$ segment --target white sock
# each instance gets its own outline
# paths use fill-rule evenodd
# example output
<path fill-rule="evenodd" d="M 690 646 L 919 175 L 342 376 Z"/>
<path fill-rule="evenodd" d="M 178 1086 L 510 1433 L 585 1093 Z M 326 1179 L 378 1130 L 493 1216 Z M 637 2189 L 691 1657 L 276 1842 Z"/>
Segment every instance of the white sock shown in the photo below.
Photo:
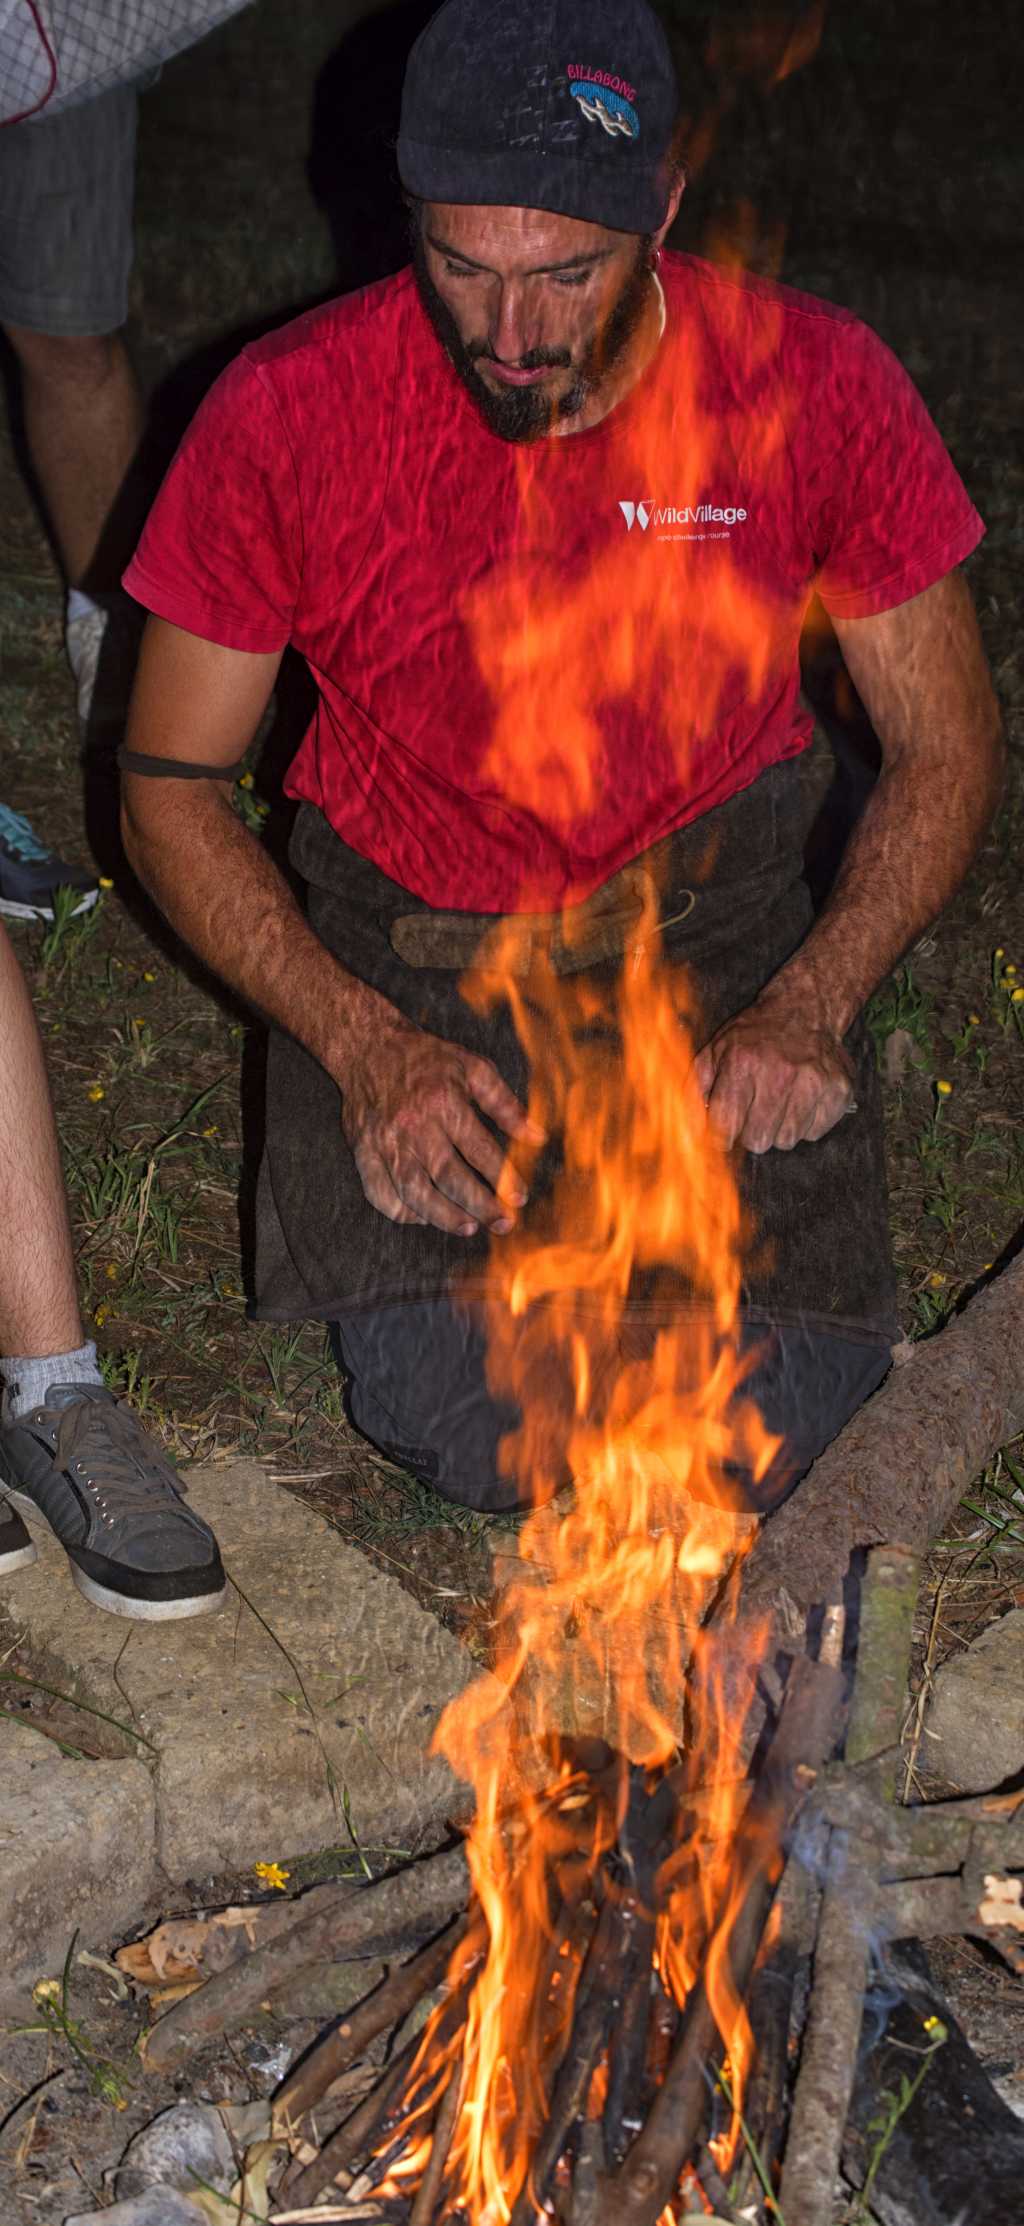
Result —
<path fill-rule="evenodd" d="M 76 619 L 95 613 L 103 616 L 104 606 L 83 590 L 72 587 L 67 590 L 66 611 L 66 619 L 69 624 Z"/>
<path fill-rule="evenodd" d="M 98 1367 L 95 1342 L 88 1341 L 75 1351 L 43 1357 L 0 1357 L 0 1377 L 3 1387 L 0 1421 L 6 1425 L 45 1403 L 46 1394 L 50 1386 L 56 1384 L 77 1384 L 102 1385 L 102 1377 Z"/>

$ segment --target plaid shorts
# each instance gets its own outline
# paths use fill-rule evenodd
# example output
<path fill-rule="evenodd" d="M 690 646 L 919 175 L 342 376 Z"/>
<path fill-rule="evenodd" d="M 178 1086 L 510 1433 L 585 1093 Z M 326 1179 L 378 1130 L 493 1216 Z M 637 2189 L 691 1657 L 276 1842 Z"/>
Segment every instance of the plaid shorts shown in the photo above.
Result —
<path fill-rule="evenodd" d="M 132 255 L 137 88 L 134 84 L 117 88 L 51 117 L 0 128 L 0 322 L 59 337 L 99 336 L 119 329 L 126 320 Z"/>

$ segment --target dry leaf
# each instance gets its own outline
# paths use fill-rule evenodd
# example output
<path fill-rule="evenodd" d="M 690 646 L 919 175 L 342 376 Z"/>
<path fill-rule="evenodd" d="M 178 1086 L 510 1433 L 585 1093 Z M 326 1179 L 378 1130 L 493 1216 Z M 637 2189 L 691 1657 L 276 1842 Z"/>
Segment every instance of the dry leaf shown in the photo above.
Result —
<path fill-rule="evenodd" d="M 232 1934 L 243 1929 L 250 1947 L 255 1944 L 254 1923 L 259 1911 L 253 1907 L 240 1906 L 227 1908 L 206 1917 L 169 1919 L 157 1927 L 147 1938 L 118 1950 L 114 1961 L 137 1985 L 151 1988 L 188 1979 L 194 1974 L 208 1975 L 235 1959 L 228 1946 Z"/>
<path fill-rule="evenodd" d="M 984 1879 L 985 1897 L 980 1903 L 978 1913 L 983 1925 L 996 1928 L 1010 1928 L 1024 1932 L 1024 1883 L 1019 1877 L 1011 1878 L 988 1874 Z"/>

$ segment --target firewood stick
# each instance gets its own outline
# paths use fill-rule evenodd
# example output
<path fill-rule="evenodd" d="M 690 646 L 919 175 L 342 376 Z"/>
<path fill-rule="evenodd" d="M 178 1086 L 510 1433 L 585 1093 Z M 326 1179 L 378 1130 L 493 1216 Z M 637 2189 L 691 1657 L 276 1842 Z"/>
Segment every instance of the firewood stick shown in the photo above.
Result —
<path fill-rule="evenodd" d="M 835 1779 L 819 1788 L 814 1799 L 815 1808 L 827 1822 L 871 1839 L 877 1850 L 882 1880 L 900 1881 L 941 1876 L 991 1856 L 990 1867 L 1024 1868 L 1024 1796 L 1018 1802 L 1016 1813 L 1006 1806 L 1000 1815 L 998 1797 L 984 1796 L 968 1801 L 943 1801 L 913 1809 L 889 1808 L 877 1797 L 872 1780 L 860 1781 L 852 1773 L 840 1772 Z"/>
<path fill-rule="evenodd" d="M 869 1835 L 835 1831 L 827 1854 L 831 1876 L 824 1894 L 814 1958 L 812 1994 L 783 2167 L 779 2204 L 788 2226 L 819 2226 L 830 2214 L 854 2080 L 876 1912 L 879 1864 L 877 1848 Z M 879 1547 L 869 1554 L 861 1595 L 860 1641 L 846 1746 L 848 1761 L 854 1768 L 882 1750 L 888 1755 L 897 1745 L 904 1706 L 920 1571 L 914 1556 L 898 1548 Z M 883 1790 L 894 1791 L 895 1766 L 884 1773 Z"/>
<path fill-rule="evenodd" d="M 792 1665 L 776 1730 L 746 1815 L 750 1846 L 759 1850 L 728 1943 L 733 1984 L 741 1997 L 746 1991 L 773 1898 L 769 1849 L 781 1847 L 805 1798 L 812 1776 L 825 1760 L 837 1736 L 841 1717 L 843 1680 L 837 1665 L 801 1658 Z M 705 2067 L 722 2048 L 702 1975 L 692 1991 L 684 2015 L 681 2033 L 653 2108 L 621 2171 L 605 2181 L 595 2226 L 653 2226 L 675 2191 L 679 2175 L 695 2144 L 706 2096 Z"/>
<path fill-rule="evenodd" d="M 445 2173 L 458 2119 L 462 2088 L 462 2069 L 458 2060 L 453 2066 L 447 2087 L 435 2125 L 429 2159 L 412 2210 L 409 2226 L 433 2226 L 434 2214 Z"/>
<path fill-rule="evenodd" d="M 282 2188 L 293 2207 L 300 2209 L 313 2204 L 324 2189 L 371 2147 L 403 2085 L 419 2043 L 418 2035 L 398 2055 L 382 2079 L 324 2146 L 315 2159 L 294 2176 L 290 2170 Z"/>
<path fill-rule="evenodd" d="M 512 2211 L 511 2226 L 531 2226 L 573 2127 L 585 2110 L 589 2086 L 609 2028 L 621 2002 L 622 1981 L 637 1915 L 635 1904 L 607 1897 L 602 1904 L 580 1976 L 570 2037 L 554 2086 L 547 2119 L 534 2148 L 530 2176 Z"/>
<path fill-rule="evenodd" d="M 178 2069 L 208 2039 L 244 2022 L 282 1983 L 323 1960 L 343 1961 L 346 1956 L 389 1955 L 436 1930 L 468 1896 L 468 1869 L 461 1845 L 386 1877 L 357 1896 L 321 1905 L 310 1917 L 299 1916 L 294 1926 L 256 1949 L 243 1962 L 220 1973 L 170 2009 L 150 2033 L 145 2052 L 146 2067 L 161 2073 Z"/>
<path fill-rule="evenodd" d="M 358 2060 L 376 2037 L 397 2028 L 419 2000 L 440 1980 L 458 1943 L 465 1935 L 469 1919 L 460 1917 L 406 1965 L 394 1972 L 352 2015 L 323 2035 L 284 2081 L 273 2101 L 273 2130 L 276 2137 L 295 2127 L 340 2075 Z"/>

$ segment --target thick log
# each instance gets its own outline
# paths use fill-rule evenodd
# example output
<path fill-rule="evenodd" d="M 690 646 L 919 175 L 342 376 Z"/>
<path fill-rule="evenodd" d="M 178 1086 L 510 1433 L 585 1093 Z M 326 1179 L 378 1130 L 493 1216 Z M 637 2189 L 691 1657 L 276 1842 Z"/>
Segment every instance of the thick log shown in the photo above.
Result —
<path fill-rule="evenodd" d="M 801 1624 L 808 1608 L 837 1595 L 855 1549 L 894 1539 L 921 1553 L 944 1529 L 968 1486 L 998 1449 L 1024 1430 L 1024 1360 L 1021 1325 L 1024 1320 L 1024 1251 L 997 1278 L 985 1287 L 943 1331 L 920 1343 L 814 1465 L 789 1502 L 767 1522 L 744 1566 L 742 1588 L 743 1613 L 789 1614 Z"/>
<path fill-rule="evenodd" d="M 468 1869 L 462 1845 L 397 1872 L 352 1897 L 319 1903 L 310 1916 L 304 1916 L 300 1900 L 294 1925 L 256 1949 L 243 1962 L 218 1974 L 167 2012 L 151 2032 L 145 2050 L 146 2068 L 162 2072 L 179 2068 L 207 2040 L 245 2021 L 280 1984 L 325 1960 L 342 1961 L 348 1956 L 388 1956 L 437 1931 L 468 1898 Z"/>

